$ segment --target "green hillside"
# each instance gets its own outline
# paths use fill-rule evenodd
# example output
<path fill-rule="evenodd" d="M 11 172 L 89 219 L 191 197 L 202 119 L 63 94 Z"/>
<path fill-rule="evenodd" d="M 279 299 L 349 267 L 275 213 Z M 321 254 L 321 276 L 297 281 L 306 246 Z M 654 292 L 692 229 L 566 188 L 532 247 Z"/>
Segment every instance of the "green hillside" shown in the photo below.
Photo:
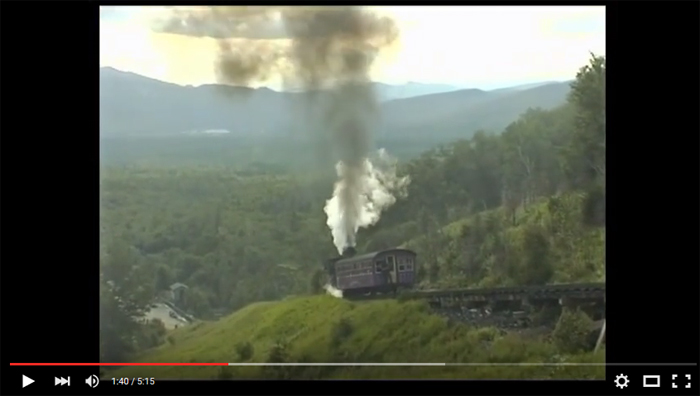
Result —
<path fill-rule="evenodd" d="M 559 362 L 604 363 L 604 352 L 571 354 L 562 353 L 555 343 L 537 339 L 528 339 L 491 328 L 476 329 L 430 314 L 427 304 L 417 301 L 400 302 L 396 300 L 365 302 L 351 302 L 327 296 L 289 298 L 284 301 L 252 304 L 231 315 L 213 323 L 201 323 L 175 331 L 168 338 L 168 343 L 140 356 L 137 361 L 150 362 L 359 362 L 386 363 L 554 363 Z M 604 366 L 477 366 L 454 367 L 198 367 L 176 366 L 150 367 L 125 367 L 110 373 L 114 376 L 172 378 L 329 378 L 365 378 L 369 379 L 410 378 L 537 379 L 556 378 L 604 378 Z"/>
<path fill-rule="evenodd" d="M 585 195 L 572 193 L 560 196 L 543 198 L 525 207 L 519 207 L 515 213 L 510 214 L 503 208 L 487 211 L 452 223 L 438 230 L 411 240 L 401 246 L 415 250 L 427 265 L 422 269 L 426 272 L 422 286 L 428 288 L 485 287 L 531 284 L 586 282 L 605 282 L 605 227 L 587 227 L 581 223 L 586 201 Z"/>

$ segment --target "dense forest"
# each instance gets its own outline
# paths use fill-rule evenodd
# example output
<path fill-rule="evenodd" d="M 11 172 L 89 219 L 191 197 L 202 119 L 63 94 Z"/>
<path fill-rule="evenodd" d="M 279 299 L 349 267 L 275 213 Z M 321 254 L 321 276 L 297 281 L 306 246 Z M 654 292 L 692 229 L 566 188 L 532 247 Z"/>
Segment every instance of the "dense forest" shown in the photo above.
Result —
<path fill-rule="evenodd" d="M 420 259 L 420 288 L 488 286 L 604 280 L 605 214 L 605 57 L 592 56 L 590 63 L 579 70 L 566 103 L 552 110 L 530 109 L 503 131 L 480 131 L 471 138 L 436 147 L 416 156 L 409 142 L 397 142 L 401 152 L 400 173 L 411 177 L 408 195 L 386 211 L 375 226 L 358 234 L 358 248 L 361 252 L 405 245 L 417 251 Z M 189 286 L 183 308 L 198 318 L 206 319 L 233 312 L 253 302 L 276 300 L 295 295 L 319 293 L 322 281 L 321 262 L 336 254 L 323 210 L 334 183 L 332 168 L 301 172 L 279 160 L 238 166 L 226 158 L 226 152 L 210 153 L 211 163 L 104 162 L 101 171 L 101 319 L 103 360 L 116 361 L 127 359 L 130 352 L 156 345 L 162 330 L 138 321 L 156 294 L 178 281 Z M 287 145 L 278 142 L 277 151 L 293 159 L 314 157 L 303 152 L 291 154 Z"/>

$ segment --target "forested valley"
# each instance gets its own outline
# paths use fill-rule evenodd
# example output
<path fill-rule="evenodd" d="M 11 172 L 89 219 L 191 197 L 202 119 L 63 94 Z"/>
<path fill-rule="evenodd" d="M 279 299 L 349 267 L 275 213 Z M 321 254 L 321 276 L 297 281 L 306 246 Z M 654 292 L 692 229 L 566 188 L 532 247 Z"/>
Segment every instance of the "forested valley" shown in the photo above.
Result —
<path fill-rule="evenodd" d="M 605 280 L 605 57 L 592 56 L 590 62 L 579 70 L 566 103 L 552 110 L 530 109 L 502 131 L 479 131 L 473 137 L 425 150 L 420 155 L 400 156 L 399 173 L 411 177 L 407 196 L 388 209 L 376 225 L 359 232 L 357 249 L 362 252 L 404 245 L 418 252 L 420 288 L 428 289 L 600 281 Z M 334 183 L 333 169 L 299 170 L 279 164 L 223 165 L 213 157 L 210 164 L 103 163 L 101 171 L 100 249 L 102 354 L 105 361 L 118 361 L 164 342 L 165 331 L 156 324 L 144 324 L 138 320 L 158 294 L 177 281 L 188 286 L 183 309 L 200 320 L 214 320 L 256 302 L 280 300 L 294 295 L 323 294 L 322 261 L 337 254 L 322 210 Z M 410 142 L 396 141 L 395 145 L 413 153 Z M 285 152 L 285 143 L 280 141 L 279 152 Z M 309 157 L 305 152 L 288 156 Z M 392 142 L 386 142 L 387 149 L 392 153 Z"/>

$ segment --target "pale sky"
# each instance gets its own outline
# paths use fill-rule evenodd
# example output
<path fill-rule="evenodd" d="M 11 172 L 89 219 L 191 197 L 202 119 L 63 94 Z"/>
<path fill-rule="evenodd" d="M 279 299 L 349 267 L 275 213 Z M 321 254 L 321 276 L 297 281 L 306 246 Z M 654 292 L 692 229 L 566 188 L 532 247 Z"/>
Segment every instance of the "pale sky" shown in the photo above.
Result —
<path fill-rule="evenodd" d="M 464 87 L 487 89 L 551 80 L 558 81 L 573 79 L 578 69 L 587 63 L 591 52 L 605 56 L 605 6 L 599 6 L 402 6 L 385 6 L 374 8 L 393 17 L 401 31 L 400 44 L 395 53 L 380 57 L 372 71 L 372 80 L 392 84 L 400 84 L 410 81 L 416 82 L 448 84 Z M 100 13 L 100 65 L 140 74 L 152 78 L 184 85 L 198 85 L 217 82 L 215 75 L 216 43 L 213 39 L 154 32 L 150 27 L 154 18 L 166 12 L 165 7 L 145 6 L 103 6 Z M 275 89 L 280 89 L 278 80 L 263 84 Z"/>

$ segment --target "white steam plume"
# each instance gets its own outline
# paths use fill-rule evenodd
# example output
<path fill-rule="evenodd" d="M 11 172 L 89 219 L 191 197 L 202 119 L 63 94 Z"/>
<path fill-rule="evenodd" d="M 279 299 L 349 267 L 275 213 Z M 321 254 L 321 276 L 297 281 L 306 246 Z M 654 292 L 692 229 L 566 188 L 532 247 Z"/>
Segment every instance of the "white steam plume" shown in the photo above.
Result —
<path fill-rule="evenodd" d="M 410 180 L 408 176 L 400 177 L 396 175 L 396 161 L 387 154 L 385 150 L 380 149 L 374 164 L 366 157 L 360 167 L 354 167 L 349 171 L 357 171 L 361 173 L 352 178 L 348 178 L 345 173 L 350 170 L 343 162 L 339 162 L 336 167 L 339 180 L 336 182 L 332 198 L 327 201 L 324 210 L 327 216 L 327 225 L 331 229 L 334 243 L 340 255 L 346 247 L 354 247 L 356 243 L 356 235 L 359 228 L 365 228 L 374 224 L 379 220 L 382 212 L 396 202 L 397 197 L 405 197 Z M 359 185 L 348 186 L 348 179 L 359 181 Z"/>
<path fill-rule="evenodd" d="M 326 284 L 324 287 L 327 293 L 337 298 L 342 298 L 343 296 L 342 290 L 336 288 L 329 284 Z"/>

